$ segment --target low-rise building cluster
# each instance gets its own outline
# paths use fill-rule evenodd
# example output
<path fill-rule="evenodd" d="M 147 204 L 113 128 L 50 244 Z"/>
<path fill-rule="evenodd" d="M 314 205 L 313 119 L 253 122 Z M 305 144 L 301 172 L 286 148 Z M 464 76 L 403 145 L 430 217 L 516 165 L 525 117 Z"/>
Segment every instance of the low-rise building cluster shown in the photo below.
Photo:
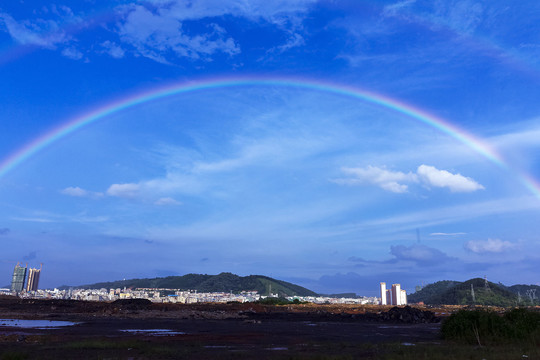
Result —
<path fill-rule="evenodd" d="M 14 292 L 9 289 L 0 289 L 0 294 L 11 295 L 16 295 L 22 298 L 49 299 L 66 299 L 90 301 L 113 301 L 121 299 L 147 299 L 156 303 L 180 303 L 184 304 L 201 303 L 253 302 L 270 297 L 278 297 L 277 293 L 269 296 L 260 295 L 257 291 L 243 291 L 239 293 L 215 292 L 205 293 L 194 290 L 165 289 L 149 288 L 141 288 L 133 289 L 127 288 L 107 289 L 103 288 L 101 289 L 71 289 L 65 290 L 55 289 L 51 290 L 47 289 L 40 289 L 36 291 L 26 292 Z M 342 298 L 318 296 L 288 296 L 287 300 L 292 301 L 297 300 L 301 302 L 308 302 L 318 304 L 378 304 L 378 298 L 374 297 Z"/>
<path fill-rule="evenodd" d="M 0 295 L 13 295 L 23 298 L 48 299 L 68 299 L 90 301 L 113 301 L 121 299 L 147 299 L 156 303 L 180 303 L 184 304 L 201 303 L 253 302 L 270 297 L 278 297 L 278 293 L 265 296 L 261 295 L 256 291 L 243 291 L 239 293 L 216 292 L 204 293 L 191 290 L 152 288 L 139 288 L 135 289 L 127 288 L 105 289 L 72 289 L 64 290 L 56 289 L 50 290 L 37 288 L 38 286 L 41 269 L 29 269 L 16 264 L 13 274 L 11 289 L 0 289 Z M 356 304 L 407 305 L 407 293 L 400 288 L 400 284 L 393 284 L 391 289 L 386 289 L 386 283 L 380 282 L 381 298 L 373 297 L 362 297 L 348 298 L 317 296 L 289 296 L 286 300 L 322 304 Z"/>
<path fill-rule="evenodd" d="M 359 305 L 368 304 L 378 304 L 378 297 L 367 297 L 345 298 L 335 297 L 313 296 L 291 296 L 286 298 L 290 301 L 297 299 L 302 302 L 306 302 L 318 304 L 361 304 Z"/>

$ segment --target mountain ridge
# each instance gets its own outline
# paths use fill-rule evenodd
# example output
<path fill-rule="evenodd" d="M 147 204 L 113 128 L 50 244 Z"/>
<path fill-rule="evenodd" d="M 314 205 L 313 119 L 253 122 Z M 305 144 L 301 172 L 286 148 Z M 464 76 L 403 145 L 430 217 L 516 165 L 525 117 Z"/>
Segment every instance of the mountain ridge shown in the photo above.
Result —
<path fill-rule="evenodd" d="M 190 290 L 195 290 L 201 292 L 227 292 L 256 291 L 262 295 L 269 295 L 269 293 L 276 293 L 280 296 L 316 296 L 317 293 L 298 285 L 281 280 L 274 279 L 270 277 L 262 275 L 256 275 L 240 276 L 227 272 L 223 272 L 217 275 L 199 274 L 188 274 L 180 276 L 174 276 L 150 278 L 141 278 L 96 283 L 77 286 L 70 286 L 64 285 L 59 289 L 76 288 L 86 289 L 115 288 L 156 288 Z"/>
<path fill-rule="evenodd" d="M 474 278 L 463 282 L 446 280 L 433 283 L 426 286 L 420 290 L 408 296 L 408 302 L 413 303 L 422 302 L 427 305 L 487 305 L 508 307 L 508 306 L 531 305 L 538 304 L 538 299 L 532 299 L 531 296 L 526 296 L 528 290 L 533 289 L 540 289 L 538 285 L 520 285 L 506 286 L 500 283 L 497 284 L 481 278 Z"/>

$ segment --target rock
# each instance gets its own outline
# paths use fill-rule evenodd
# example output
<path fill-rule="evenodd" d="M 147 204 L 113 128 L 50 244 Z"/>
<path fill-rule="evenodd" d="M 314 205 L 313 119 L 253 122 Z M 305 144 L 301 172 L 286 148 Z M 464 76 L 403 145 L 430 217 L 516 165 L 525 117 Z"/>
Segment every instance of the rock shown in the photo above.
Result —
<path fill-rule="evenodd" d="M 408 306 L 403 307 L 395 307 L 391 308 L 388 312 L 381 314 L 381 318 L 386 321 L 398 322 L 405 323 L 431 323 L 440 321 L 433 312 L 425 310 L 425 311 L 415 308 Z"/>

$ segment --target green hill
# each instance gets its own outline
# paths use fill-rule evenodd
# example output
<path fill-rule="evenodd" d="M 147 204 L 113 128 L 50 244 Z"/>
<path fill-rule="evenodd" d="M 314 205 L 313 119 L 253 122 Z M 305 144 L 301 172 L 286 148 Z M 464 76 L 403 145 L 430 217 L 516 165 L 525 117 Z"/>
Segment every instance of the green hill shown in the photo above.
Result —
<path fill-rule="evenodd" d="M 536 285 L 529 285 L 518 284 L 506 288 L 517 295 L 520 300 L 520 304 L 525 305 L 540 305 L 540 286 Z"/>
<path fill-rule="evenodd" d="M 76 288 L 93 289 L 97 289 L 104 288 L 108 289 L 125 288 L 159 288 L 189 290 L 196 290 L 200 292 L 232 292 L 237 293 L 243 291 L 257 291 L 262 295 L 268 295 L 269 291 L 280 296 L 313 296 L 318 295 L 314 292 L 298 285 L 260 275 L 251 275 L 243 277 L 230 273 L 221 273 L 217 275 L 189 274 L 182 276 L 173 276 L 157 278 L 133 279 L 109 282 L 104 282 L 87 285 L 76 286 Z"/>
<path fill-rule="evenodd" d="M 427 285 L 420 290 L 412 294 L 408 295 L 408 302 L 413 303 L 423 302 L 426 304 L 431 304 L 431 298 L 436 296 L 445 292 L 449 289 L 459 284 L 461 282 L 455 281 L 444 280 L 431 284 Z"/>
<path fill-rule="evenodd" d="M 482 305 L 505 306 L 514 306 L 518 304 L 518 299 L 517 295 L 504 286 L 490 282 L 488 282 L 488 287 L 486 288 L 484 279 L 476 278 L 464 282 L 448 281 L 441 281 L 427 286 L 421 290 L 408 296 L 409 303 L 421 302 L 431 305 L 439 305 L 443 304 L 452 305 Z"/>

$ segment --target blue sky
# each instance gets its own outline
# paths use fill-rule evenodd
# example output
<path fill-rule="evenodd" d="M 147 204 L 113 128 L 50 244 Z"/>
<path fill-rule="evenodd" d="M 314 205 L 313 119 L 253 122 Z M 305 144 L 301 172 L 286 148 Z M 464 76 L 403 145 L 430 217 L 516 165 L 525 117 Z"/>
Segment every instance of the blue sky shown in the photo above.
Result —
<path fill-rule="evenodd" d="M 75 2 L 14 1 L 0 6 L 0 245 L 0 285 L 9 284 L 14 263 L 44 264 L 42 286 L 51 287 L 121 279 L 229 271 L 241 275 L 262 274 L 294 282 L 323 293 L 350 292 L 376 296 L 378 282 L 401 283 L 405 289 L 443 279 L 460 280 L 484 276 L 503 284 L 539 283 L 540 147 L 540 38 L 537 1 L 525 1 L 509 5 L 503 1 L 214 1 L 111 1 L 106 6 L 90 0 Z M 46 136 L 108 106 L 114 111 L 56 138 Z M 206 84 L 189 91 L 168 91 L 189 85 Z"/>

